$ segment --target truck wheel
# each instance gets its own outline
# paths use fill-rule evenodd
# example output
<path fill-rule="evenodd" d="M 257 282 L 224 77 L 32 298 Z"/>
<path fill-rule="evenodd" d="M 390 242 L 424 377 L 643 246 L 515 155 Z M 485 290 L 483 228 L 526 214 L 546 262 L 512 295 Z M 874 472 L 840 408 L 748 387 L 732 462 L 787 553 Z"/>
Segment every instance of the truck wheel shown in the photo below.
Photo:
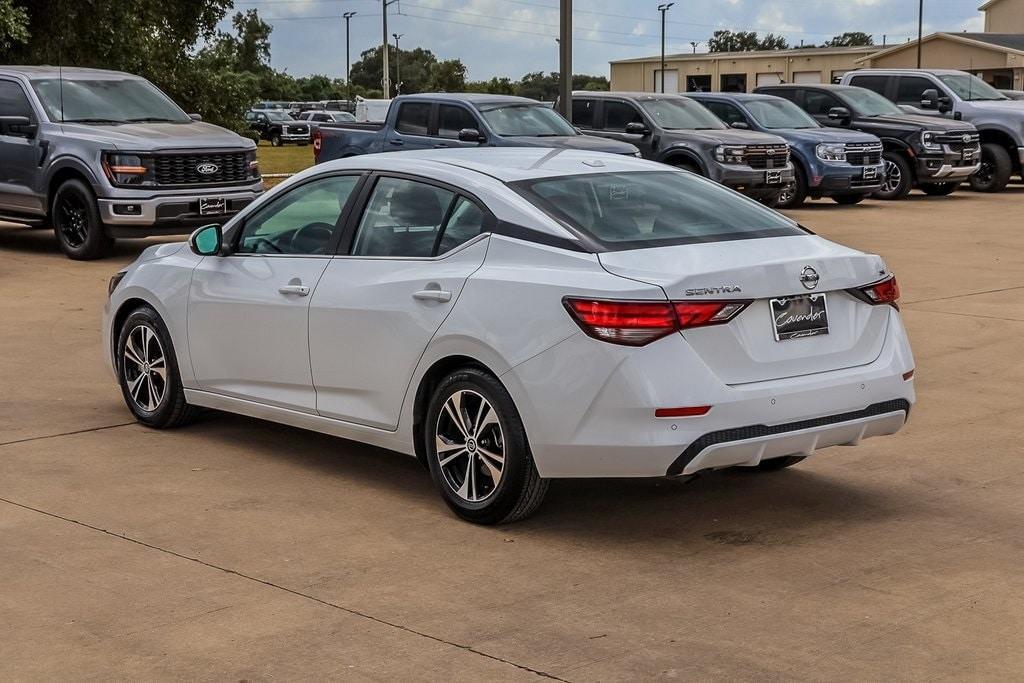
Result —
<path fill-rule="evenodd" d="M 794 164 L 794 181 L 780 193 L 776 208 L 785 209 L 795 209 L 800 207 L 806 200 L 808 187 L 806 177 L 803 171 L 798 165 Z"/>
<path fill-rule="evenodd" d="M 875 192 L 872 197 L 883 200 L 895 200 L 904 198 L 911 190 L 913 181 L 911 168 L 903 156 L 897 152 L 887 151 L 883 153 L 885 175 L 881 189 Z"/>
<path fill-rule="evenodd" d="M 58 243 L 65 255 L 74 260 L 91 260 L 105 257 L 110 251 L 114 240 L 107 235 L 101 222 L 94 195 L 88 186 L 80 180 L 72 179 L 64 182 L 54 195 L 50 209 L 51 220 Z"/>
<path fill-rule="evenodd" d="M 835 203 L 842 205 L 854 205 L 860 203 L 865 199 L 865 195 L 861 194 L 845 194 L 841 195 L 834 195 L 832 198 Z"/>
<path fill-rule="evenodd" d="M 282 140 L 278 134 L 273 134 L 270 139 L 270 142 L 273 147 L 278 147 L 282 146 Z"/>
<path fill-rule="evenodd" d="M 1008 183 L 1012 172 L 1012 163 L 1008 151 L 1000 145 L 995 143 L 984 143 L 981 149 L 981 165 L 979 169 L 969 180 L 972 189 L 979 192 L 993 193 L 1002 191 Z"/>
<path fill-rule="evenodd" d="M 961 182 L 947 182 L 943 183 L 936 183 L 922 184 L 921 189 L 926 195 L 933 196 L 945 196 L 951 194 L 959 188 Z"/>

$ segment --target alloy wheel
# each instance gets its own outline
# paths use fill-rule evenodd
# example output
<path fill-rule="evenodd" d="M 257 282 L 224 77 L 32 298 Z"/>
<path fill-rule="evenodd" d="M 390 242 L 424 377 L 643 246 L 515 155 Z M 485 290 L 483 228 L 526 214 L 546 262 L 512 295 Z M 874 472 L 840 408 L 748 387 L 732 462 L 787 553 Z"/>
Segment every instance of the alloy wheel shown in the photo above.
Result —
<path fill-rule="evenodd" d="M 80 247 L 87 241 L 89 223 L 88 210 L 82 198 L 73 193 L 66 193 L 59 199 L 56 214 L 56 218 L 60 232 L 67 244 L 74 249 Z"/>
<path fill-rule="evenodd" d="M 981 185 L 987 185 L 992 182 L 993 175 L 995 170 L 994 164 L 990 161 L 983 160 L 980 164 L 979 168 L 974 175 L 974 179 Z"/>
<path fill-rule="evenodd" d="M 887 159 L 884 162 L 885 178 L 882 184 L 881 191 L 885 193 L 893 193 L 897 191 L 902 181 L 902 173 L 898 165 Z"/>
<path fill-rule="evenodd" d="M 460 390 L 453 393 L 445 402 L 440 412 L 435 430 L 435 448 L 438 465 L 445 482 L 457 496 L 466 501 L 475 503 L 485 500 L 496 491 L 503 475 L 505 463 L 504 439 L 497 413 L 489 402 L 480 394 L 471 390 Z"/>
<path fill-rule="evenodd" d="M 795 181 L 784 186 L 778 197 L 778 205 L 785 206 L 792 201 L 796 192 L 796 184 Z"/>
<path fill-rule="evenodd" d="M 137 325 L 129 334 L 126 340 L 123 355 L 122 369 L 128 393 L 137 408 L 147 412 L 153 412 L 160 406 L 167 388 L 167 365 L 163 347 L 155 331 L 147 325 Z"/>

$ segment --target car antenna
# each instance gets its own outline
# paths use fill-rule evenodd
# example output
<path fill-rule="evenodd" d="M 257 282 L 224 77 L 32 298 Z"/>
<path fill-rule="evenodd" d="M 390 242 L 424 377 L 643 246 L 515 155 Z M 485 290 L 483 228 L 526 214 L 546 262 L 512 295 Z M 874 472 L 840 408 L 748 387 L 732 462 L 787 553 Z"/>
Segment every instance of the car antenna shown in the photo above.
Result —
<path fill-rule="evenodd" d="M 60 116 L 61 122 L 63 125 L 65 119 L 64 112 L 63 87 L 62 68 L 62 53 L 60 47 L 58 47 L 58 74 L 59 88 Z"/>

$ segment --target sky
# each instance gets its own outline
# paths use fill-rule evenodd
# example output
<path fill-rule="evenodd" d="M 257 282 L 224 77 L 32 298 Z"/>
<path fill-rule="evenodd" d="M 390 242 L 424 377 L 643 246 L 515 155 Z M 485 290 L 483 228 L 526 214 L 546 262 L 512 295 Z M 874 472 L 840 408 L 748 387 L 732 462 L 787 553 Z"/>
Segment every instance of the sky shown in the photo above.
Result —
<path fill-rule="evenodd" d="M 471 81 L 506 75 L 515 80 L 527 72 L 558 70 L 558 0 L 399 0 L 388 7 L 388 34 L 401 33 L 401 48 L 425 47 L 441 59 L 460 58 L 467 67 Z M 691 40 L 698 42 L 697 52 L 707 51 L 706 39 L 717 29 L 747 30 L 784 35 L 791 44 L 819 43 L 845 31 L 862 31 L 873 35 L 876 43 L 900 43 L 916 35 L 918 0 L 678 0 L 667 13 L 666 53 L 692 52 Z M 351 53 L 354 62 L 362 51 L 381 43 L 382 0 L 235 0 L 235 10 L 258 9 L 262 18 L 274 27 L 271 37 L 272 67 L 299 76 L 321 73 L 343 78 L 345 70 L 345 32 L 342 12 L 357 11 L 351 22 Z M 610 60 L 656 55 L 660 52 L 659 0 L 574 0 L 574 72 L 608 76 Z M 982 31 L 983 23 L 977 8 L 983 0 L 924 0 L 924 31 Z M 225 20 L 220 28 L 230 31 L 230 22 Z"/>

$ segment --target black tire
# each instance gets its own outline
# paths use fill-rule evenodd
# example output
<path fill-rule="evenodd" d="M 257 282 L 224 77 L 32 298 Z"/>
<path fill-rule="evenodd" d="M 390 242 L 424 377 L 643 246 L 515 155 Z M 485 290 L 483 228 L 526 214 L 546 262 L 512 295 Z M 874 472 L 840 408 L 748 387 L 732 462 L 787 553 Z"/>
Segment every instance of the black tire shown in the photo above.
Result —
<path fill-rule="evenodd" d="M 911 190 L 914 184 L 911 167 L 902 154 L 892 151 L 884 151 L 883 156 L 883 161 L 885 165 L 885 177 L 882 188 L 871 196 L 877 199 L 886 200 L 896 200 L 904 198 Z M 890 178 L 895 180 L 890 183 Z"/>
<path fill-rule="evenodd" d="M 784 456 L 761 461 L 757 467 L 759 471 L 766 472 L 777 471 L 794 465 L 804 460 L 806 456 Z"/>
<path fill-rule="evenodd" d="M 141 306 L 130 313 L 119 331 L 115 351 L 116 371 L 126 405 L 138 421 L 147 426 L 161 429 L 181 426 L 195 420 L 201 409 L 186 402 L 171 338 L 164 323 L 155 310 L 148 306 Z M 156 361 L 158 352 L 163 359 L 162 363 L 149 365 L 150 360 Z M 144 362 L 144 366 L 130 359 L 132 357 Z M 165 373 L 160 378 L 160 367 Z"/>
<path fill-rule="evenodd" d="M 704 175 L 696 163 L 686 158 L 676 158 L 667 160 L 665 163 L 679 169 L 692 172 L 697 175 L 703 176 Z"/>
<path fill-rule="evenodd" d="M 794 180 L 792 186 L 786 190 L 781 194 L 777 203 L 777 208 L 784 209 L 795 209 L 800 207 L 805 202 L 808 192 L 808 187 L 806 175 L 799 165 L 794 164 Z"/>
<path fill-rule="evenodd" d="M 920 188 L 927 196 L 946 196 L 956 191 L 959 187 L 961 183 L 959 181 L 955 182 L 935 183 L 922 184 Z"/>
<path fill-rule="evenodd" d="M 845 194 L 841 195 L 836 195 L 832 196 L 832 200 L 836 203 L 842 205 L 854 205 L 863 201 L 867 197 L 863 194 Z"/>
<path fill-rule="evenodd" d="M 759 198 L 758 197 L 758 201 L 767 207 L 775 209 L 774 208 L 779 208 L 781 192 L 777 194 L 773 194 L 765 195 Z"/>
<path fill-rule="evenodd" d="M 282 147 L 282 140 L 278 134 L 272 134 L 270 138 L 270 142 L 271 146 L 276 147 Z"/>
<path fill-rule="evenodd" d="M 95 197 L 89 187 L 82 180 L 70 179 L 60 185 L 54 194 L 50 208 L 50 218 L 56 238 L 61 249 L 66 256 L 74 260 L 92 260 L 102 258 L 110 253 L 114 240 L 107 235 L 100 219 Z"/>
<path fill-rule="evenodd" d="M 968 179 L 972 189 L 979 192 L 993 193 L 1002 191 L 1009 182 L 1013 167 L 1012 161 L 1009 152 L 999 144 L 993 143 L 983 143 L 981 147 L 981 168 Z"/>
<path fill-rule="evenodd" d="M 488 525 L 514 522 L 530 515 L 538 508 L 548 488 L 548 480 L 541 478 L 535 466 L 520 416 L 508 392 L 496 378 L 481 369 L 469 367 L 455 371 L 440 382 L 431 397 L 423 429 L 429 471 L 446 504 L 461 518 L 474 523 Z M 462 408 L 453 410 L 460 414 L 467 434 L 445 407 L 449 399 Z M 437 444 L 439 440 L 453 445 L 439 456 Z M 481 401 L 486 401 L 490 409 L 481 413 Z M 494 473 L 500 461 L 501 466 L 496 483 Z M 488 420 L 492 410 L 497 421 Z M 501 461 L 493 458 L 496 453 L 502 457 Z"/>

